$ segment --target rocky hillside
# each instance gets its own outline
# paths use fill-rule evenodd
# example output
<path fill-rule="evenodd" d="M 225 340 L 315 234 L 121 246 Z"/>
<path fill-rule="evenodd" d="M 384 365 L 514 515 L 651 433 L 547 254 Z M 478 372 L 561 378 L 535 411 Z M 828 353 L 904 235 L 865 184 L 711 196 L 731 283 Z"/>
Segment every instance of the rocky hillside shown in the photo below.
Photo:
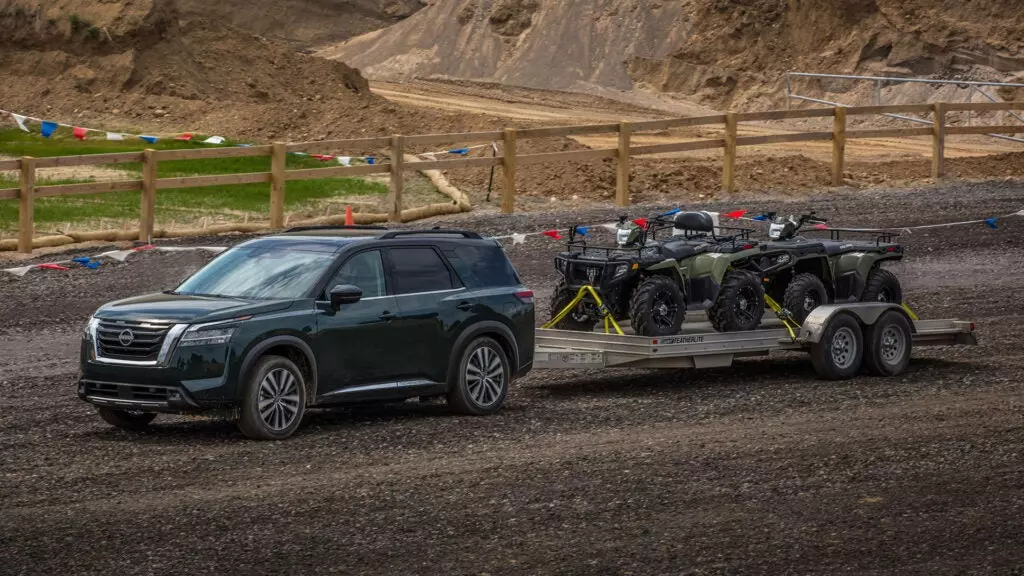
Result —
<path fill-rule="evenodd" d="M 323 49 L 322 53 L 361 68 L 370 78 L 451 77 L 551 89 L 587 91 L 647 89 L 672 93 L 718 105 L 778 102 L 781 73 L 788 70 L 900 75 L 933 75 L 942 77 L 1004 79 L 1024 70 L 1024 5 L 1018 0 L 705 0 L 448 0 L 434 3 L 396 25 Z"/>

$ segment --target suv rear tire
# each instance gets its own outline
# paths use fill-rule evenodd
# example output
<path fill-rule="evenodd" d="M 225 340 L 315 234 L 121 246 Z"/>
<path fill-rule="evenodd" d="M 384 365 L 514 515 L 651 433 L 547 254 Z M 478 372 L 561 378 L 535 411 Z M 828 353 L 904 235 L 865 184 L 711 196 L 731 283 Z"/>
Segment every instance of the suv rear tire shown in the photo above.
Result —
<path fill-rule="evenodd" d="M 512 372 L 507 355 L 499 343 L 489 337 L 482 337 L 472 340 L 464 350 L 452 378 L 450 389 L 447 396 L 450 409 L 457 413 L 471 415 L 483 415 L 495 413 L 501 408 L 508 393 Z"/>
<path fill-rule="evenodd" d="M 157 413 L 136 412 L 132 412 L 103 407 L 99 407 L 98 412 L 101 418 L 109 424 L 119 428 L 136 431 L 144 429 L 156 418 Z"/>
<path fill-rule="evenodd" d="M 727 274 L 720 289 L 714 306 L 708 309 L 707 314 L 709 321 L 714 329 L 719 332 L 747 331 L 756 329 L 760 324 L 765 311 L 764 288 L 757 274 L 747 271 L 732 271 Z"/>
<path fill-rule="evenodd" d="M 282 440 L 288 438 L 299 428 L 304 416 L 307 397 L 305 382 L 301 370 L 290 360 L 282 356 L 269 355 L 261 358 L 251 371 L 245 385 L 238 426 L 242 433 L 250 438 L 260 440 Z"/>

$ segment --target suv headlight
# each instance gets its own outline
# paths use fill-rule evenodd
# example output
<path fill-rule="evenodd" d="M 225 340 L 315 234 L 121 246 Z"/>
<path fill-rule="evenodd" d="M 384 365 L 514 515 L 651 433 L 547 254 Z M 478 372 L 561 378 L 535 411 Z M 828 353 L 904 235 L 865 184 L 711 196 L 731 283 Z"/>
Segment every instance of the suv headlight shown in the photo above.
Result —
<path fill-rule="evenodd" d="M 92 340 L 94 334 L 99 323 L 99 319 L 95 318 L 94 316 L 90 316 L 90 317 L 83 329 L 84 331 L 83 337 L 88 340 Z"/>
<path fill-rule="evenodd" d="M 189 328 L 182 337 L 178 345 L 182 347 L 187 346 L 215 345 L 228 343 L 235 330 L 235 327 L 223 328 L 204 328 L 203 325 L 197 325 Z"/>

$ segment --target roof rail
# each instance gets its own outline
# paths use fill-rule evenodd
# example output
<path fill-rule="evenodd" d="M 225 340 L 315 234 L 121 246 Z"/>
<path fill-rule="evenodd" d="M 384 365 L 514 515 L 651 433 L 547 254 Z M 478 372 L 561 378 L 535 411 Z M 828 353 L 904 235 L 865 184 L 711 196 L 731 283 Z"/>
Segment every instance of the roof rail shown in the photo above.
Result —
<path fill-rule="evenodd" d="M 404 236 L 425 235 L 459 235 L 468 239 L 483 239 L 478 233 L 469 231 L 438 229 L 429 229 L 427 230 L 409 230 L 391 231 L 384 234 L 379 239 L 383 240 L 392 239 Z"/>
<path fill-rule="evenodd" d="M 312 226 L 296 227 L 290 228 L 284 231 L 285 233 L 322 230 L 387 230 L 387 228 L 382 226 L 364 225 L 323 225 L 321 226 Z"/>

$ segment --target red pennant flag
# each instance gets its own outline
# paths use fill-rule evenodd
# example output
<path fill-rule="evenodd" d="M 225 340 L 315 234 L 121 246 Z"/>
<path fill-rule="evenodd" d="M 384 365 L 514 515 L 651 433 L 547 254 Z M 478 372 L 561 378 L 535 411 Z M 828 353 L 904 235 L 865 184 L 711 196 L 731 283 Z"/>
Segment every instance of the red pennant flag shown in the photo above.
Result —
<path fill-rule="evenodd" d="M 184 141 L 191 141 L 193 137 L 194 136 L 190 133 L 186 133 L 176 137 L 175 140 Z"/>
<path fill-rule="evenodd" d="M 69 270 L 69 268 L 61 265 L 48 263 L 38 265 L 38 268 L 42 269 L 57 270 L 64 271 Z"/>
<path fill-rule="evenodd" d="M 813 229 L 818 230 L 827 230 L 829 229 L 827 224 L 821 223 L 823 224 L 818 224 L 813 227 Z"/>
<path fill-rule="evenodd" d="M 73 133 L 74 137 L 80 140 L 85 140 L 87 133 L 87 129 L 79 127 L 73 127 Z"/>
<path fill-rule="evenodd" d="M 333 159 L 335 157 L 332 155 L 331 155 L 312 154 L 311 157 L 323 161 L 328 161 Z"/>
<path fill-rule="evenodd" d="M 746 214 L 748 210 L 743 209 L 737 210 L 726 213 L 723 215 L 732 219 L 736 219 L 740 218 Z"/>
<path fill-rule="evenodd" d="M 146 245 L 140 246 L 133 249 L 134 252 L 153 250 L 155 247 L 152 245 L 148 244 Z"/>
<path fill-rule="evenodd" d="M 557 230 L 547 230 L 549 231 L 544 231 L 542 234 L 546 236 L 550 237 L 556 240 L 562 240 L 563 238 Z"/>
<path fill-rule="evenodd" d="M 633 223 L 642 228 L 646 228 L 647 226 L 647 219 L 645 218 L 639 218 L 632 221 Z"/>

